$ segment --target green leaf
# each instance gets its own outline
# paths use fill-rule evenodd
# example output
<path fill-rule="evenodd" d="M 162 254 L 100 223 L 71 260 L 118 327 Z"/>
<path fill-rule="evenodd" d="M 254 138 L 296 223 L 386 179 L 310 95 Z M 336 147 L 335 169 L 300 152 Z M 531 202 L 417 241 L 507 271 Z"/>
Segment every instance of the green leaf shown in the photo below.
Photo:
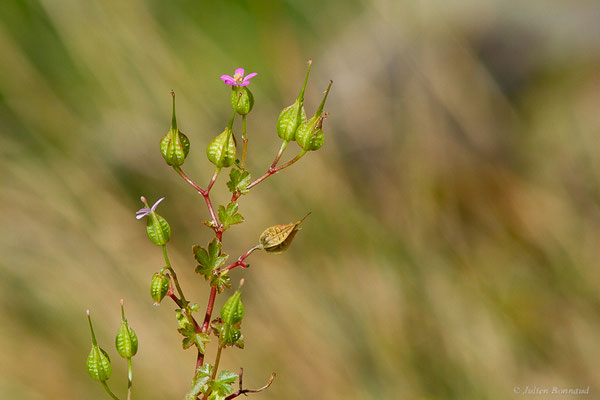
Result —
<path fill-rule="evenodd" d="M 200 310 L 200 305 L 196 303 L 192 303 L 194 304 L 189 304 L 189 306 L 188 306 L 191 311 L 195 312 Z"/>
<path fill-rule="evenodd" d="M 250 173 L 247 171 L 242 171 L 235 169 L 231 169 L 229 176 L 231 180 L 227 182 L 227 186 L 229 189 L 229 191 L 233 193 L 237 192 L 244 194 L 248 192 L 247 186 L 250 182 Z"/>
<path fill-rule="evenodd" d="M 204 333 L 198 333 L 194 332 L 188 335 L 183 339 L 182 345 L 185 350 L 193 345 L 195 345 L 200 353 L 203 354 L 205 353 L 206 343 L 210 342 L 210 339 L 208 335 Z"/>
<path fill-rule="evenodd" d="M 241 291 L 238 289 L 226 302 L 221 309 L 220 315 L 224 323 L 233 325 L 241 322 L 243 318 L 245 312 L 243 304 L 241 300 Z"/>
<path fill-rule="evenodd" d="M 194 377 L 192 381 L 192 387 L 190 391 L 186 395 L 185 400 L 195 400 L 200 393 L 204 393 L 208 388 L 208 383 L 210 379 L 212 372 L 212 366 L 209 364 L 205 364 L 198 368 Z"/>
<path fill-rule="evenodd" d="M 228 254 L 221 254 L 221 242 L 215 238 L 209 245 L 208 250 L 207 250 L 199 245 L 194 245 L 192 249 L 195 258 L 198 264 L 194 271 L 204 276 L 207 280 L 212 278 L 213 271 L 221 267 L 228 258 Z"/>
<path fill-rule="evenodd" d="M 218 377 L 214 380 L 209 382 L 208 386 L 209 386 L 211 390 L 211 394 L 208 398 L 212 400 L 222 400 L 228 395 L 233 393 L 232 385 L 238 377 L 238 375 L 234 373 L 225 370 L 220 372 Z"/>
<path fill-rule="evenodd" d="M 237 202 L 228 203 L 227 207 L 220 205 L 218 209 L 218 216 L 220 221 L 223 226 L 223 229 L 228 229 L 231 225 L 238 224 L 244 222 L 244 217 L 238 213 L 239 206 Z"/>
<path fill-rule="evenodd" d="M 205 344 L 209 342 L 210 340 L 207 334 L 201 333 L 196 332 L 196 327 L 190 319 L 186 314 L 184 310 L 178 309 L 176 312 L 176 316 L 178 323 L 179 327 L 178 332 L 184 336 L 182 343 L 183 349 L 187 349 L 194 345 L 195 345 L 200 353 L 204 355 L 205 349 Z"/>
<path fill-rule="evenodd" d="M 216 288 L 218 293 L 222 293 L 226 288 L 231 288 L 231 279 L 229 275 L 228 274 L 228 270 L 217 275 L 212 275 L 212 277 L 210 283 L 211 286 Z"/>

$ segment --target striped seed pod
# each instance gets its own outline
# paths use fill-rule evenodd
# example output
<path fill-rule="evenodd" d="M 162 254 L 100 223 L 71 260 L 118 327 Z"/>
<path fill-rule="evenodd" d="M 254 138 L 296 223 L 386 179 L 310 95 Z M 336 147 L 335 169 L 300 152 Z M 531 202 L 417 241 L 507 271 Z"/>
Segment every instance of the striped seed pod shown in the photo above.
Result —
<path fill-rule="evenodd" d="M 178 129 L 175 112 L 175 93 L 171 91 L 173 101 L 172 122 L 170 130 L 160 141 L 160 151 L 168 165 L 175 166 L 179 166 L 183 164 L 189 152 L 190 144 L 189 139 Z"/>
<path fill-rule="evenodd" d="M 287 142 L 295 140 L 297 130 L 300 124 L 306 121 L 307 118 L 303 103 L 304 99 L 304 94 L 308 79 L 312 63 L 312 60 L 309 60 L 308 68 L 303 86 L 295 102 L 291 105 L 283 109 L 280 114 L 276 125 L 278 136 L 282 139 Z"/>
<path fill-rule="evenodd" d="M 294 223 L 277 225 L 269 227 L 260 235 L 259 242 L 259 246 L 264 250 L 270 253 L 280 253 L 284 251 L 288 248 L 296 234 L 300 228 L 298 227 L 310 213 L 308 213 L 304 218 Z"/>
<path fill-rule="evenodd" d="M 137 336 L 132 328 L 128 324 L 127 320 L 125 317 L 123 305 L 123 299 L 121 299 L 122 323 L 118 331 L 116 336 L 115 343 L 117 350 L 120 356 L 124 358 L 130 358 L 134 356 L 137 352 L 138 348 L 138 340 Z"/>
<path fill-rule="evenodd" d="M 90 328 L 92 339 L 92 348 L 86 362 L 86 369 L 91 378 L 98 381 L 103 382 L 109 379 L 112 373 L 112 369 L 109 356 L 102 348 L 100 348 L 96 340 L 92 324 L 89 310 L 86 311 Z"/>
<path fill-rule="evenodd" d="M 210 142 L 207 148 L 207 157 L 217 168 L 228 167 L 234 164 L 236 153 L 235 143 L 231 126 L 227 126 L 225 130 Z"/>
<path fill-rule="evenodd" d="M 245 86 L 241 86 L 233 85 L 230 99 L 232 107 L 238 114 L 242 115 L 246 115 L 252 110 L 254 103 L 254 99 L 253 95 L 249 89 Z"/>
<path fill-rule="evenodd" d="M 323 114 L 323 109 L 333 81 L 330 81 L 329 85 L 326 91 L 323 99 L 317 111 L 313 117 L 299 125 L 296 134 L 296 142 L 306 151 L 314 151 L 319 149 L 322 147 L 324 140 L 324 136 L 322 128 L 323 119 L 327 117 L 327 113 Z"/>
<path fill-rule="evenodd" d="M 156 272 L 152 277 L 150 291 L 151 296 L 154 301 L 154 305 L 158 306 L 169 290 L 170 284 L 169 276 L 160 272 Z"/>

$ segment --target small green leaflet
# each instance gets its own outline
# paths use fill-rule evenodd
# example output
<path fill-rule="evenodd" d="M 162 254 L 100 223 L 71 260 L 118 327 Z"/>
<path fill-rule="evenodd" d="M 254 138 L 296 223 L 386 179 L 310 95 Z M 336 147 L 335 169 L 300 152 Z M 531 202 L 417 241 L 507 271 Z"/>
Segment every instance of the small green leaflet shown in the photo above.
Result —
<path fill-rule="evenodd" d="M 185 398 L 187 400 L 196 400 L 197 396 L 201 393 L 205 392 L 207 388 L 207 383 L 209 382 L 212 371 L 212 366 L 207 363 L 197 369 L 196 374 L 192 382 L 192 387 L 190 391 Z"/>
<path fill-rule="evenodd" d="M 178 323 L 179 327 L 178 332 L 184 336 L 182 344 L 183 349 L 187 349 L 194 345 L 198 348 L 198 351 L 203 355 L 205 351 L 205 344 L 211 341 L 206 333 L 197 333 L 195 327 L 183 310 L 179 309 L 176 312 L 176 316 Z"/>
<path fill-rule="evenodd" d="M 227 207 L 220 205 L 218 209 L 218 216 L 221 223 L 224 229 L 228 229 L 232 225 L 241 223 L 245 220 L 243 216 L 237 212 L 239 207 L 238 202 L 228 203 Z"/>
<path fill-rule="evenodd" d="M 226 288 L 231 288 L 231 279 L 229 275 L 228 276 L 228 271 L 225 271 L 221 273 L 217 275 L 218 274 L 213 274 L 210 280 L 210 284 L 211 286 L 216 288 L 218 293 L 222 293 Z"/>
<path fill-rule="evenodd" d="M 208 251 L 199 245 L 194 245 L 192 249 L 194 256 L 198 263 L 194 271 L 204 276 L 207 280 L 212 278 L 213 271 L 222 266 L 228 257 L 228 254 L 221 254 L 221 243 L 215 237 L 208 246 Z"/>
<path fill-rule="evenodd" d="M 225 399 L 226 396 L 233 393 L 232 385 L 239 376 L 235 373 L 224 370 L 219 373 L 218 377 L 214 380 L 209 382 L 209 386 L 211 390 L 211 392 L 208 398 L 212 400 L 220 400 Z"/>
<path fill-rule="evenodd" d="M 250 182 L 250 173 L 247 171 L 241 171 L 237 169 L 232 169 L 229 175 L 231 180 L 227 182 L 227 187 L 229 188 L 230 192 L 234 193 L 239 192 L 240 194 L 244 194 L 248 192 L 247 186 Z"/>

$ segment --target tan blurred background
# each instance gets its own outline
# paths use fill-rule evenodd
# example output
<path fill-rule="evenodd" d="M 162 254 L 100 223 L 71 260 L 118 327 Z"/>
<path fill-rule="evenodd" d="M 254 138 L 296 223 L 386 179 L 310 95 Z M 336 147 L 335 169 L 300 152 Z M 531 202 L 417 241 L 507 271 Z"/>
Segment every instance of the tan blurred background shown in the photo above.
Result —
<path fill-rule="evenodd" d="M 179 399 L 188 390 L 195 359 L 194 351 L 182 351 L 170 302 L 153 308 L 148 289 L 151 274 L 162 266 L 162 252 L 145 237 L 144 224 L 134 219 L 142 193 L 152 201 L 166 195 L 159 209 L 172 225 L 171 255 L 187 294 L 204 309 L 208 295 L 206 283 L 192 271 L 191 245 L 210 241 L 203 200 L 163 163 L 157 142 L 170 127 L 170 89 L 177 91 L 179 125 L 193 143 L 184 170 L 204 186 L 213 172 L 204 147 L 224 127 L 230 114 L 229 90 L 217 77 L 239 66 L 260 74 L 250 84 L 257 102 L 249 118 L 249 167 L 255 177 L 264 171 L 280 145 L 274 127 L 277 114 L 297 96 L 308 58 L 315 60 L 306 98 L 309 114 L 315 110 L 329 79 L 335 82 L 326 108 L 325 147 L 260 185 L 239 203 L 248 222 L 225 233 L 225 249 L 234 258 L 253 245 L 264 226 L 293 221 L 312 210 L 291 250 L 281 255 L 254 254 L 249 270 L 235 272 L 234 281 L 245 276 L 245 350 L 227 350 L 222 365 L 232 371 L 244 366 L 246 386 L 260 387 L 272 371 L 279 373 L 272 387 L 255 399 L 419 399 L 600 398 L 600 298 L 600 4 L 596 1 L 445 1 L 351 0 L 320 1 L 4 0 L 0 4 L 0 399 L 107 399 L 100 385 L 88 378 L 83 364 L 91 346 L 84 310 L 91 307 L 100 342 L 113 356 L 112 388 L 122 397 L 125 386 L 125 365 L 112 346 L 119 321 L 119 298 L 125 298 L 128 317 L 142 342 L 134 362 L 134 399 Z M 590 394 L 577 396 L 514 395 L 515 388 L 535 387 L 590 388 Z M 215 203 L 228 201 L 223 179 L 215 187 Z"/>

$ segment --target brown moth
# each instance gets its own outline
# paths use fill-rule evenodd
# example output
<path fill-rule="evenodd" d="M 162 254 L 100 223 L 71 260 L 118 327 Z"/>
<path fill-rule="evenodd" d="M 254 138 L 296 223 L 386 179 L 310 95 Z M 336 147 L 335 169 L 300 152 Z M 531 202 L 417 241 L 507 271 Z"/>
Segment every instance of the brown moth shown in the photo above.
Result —
<path fill-rule="evenodd" d="M 259 242 L 259 247 L 270 253 L 280 253 L 284 251 L 288 248 L 296 234 L 300 230 L 299 226 L 310 213 L 310 212 L 300 220 L 294 223 L 275 225 L 268 228 L 260 235 Z"/>

